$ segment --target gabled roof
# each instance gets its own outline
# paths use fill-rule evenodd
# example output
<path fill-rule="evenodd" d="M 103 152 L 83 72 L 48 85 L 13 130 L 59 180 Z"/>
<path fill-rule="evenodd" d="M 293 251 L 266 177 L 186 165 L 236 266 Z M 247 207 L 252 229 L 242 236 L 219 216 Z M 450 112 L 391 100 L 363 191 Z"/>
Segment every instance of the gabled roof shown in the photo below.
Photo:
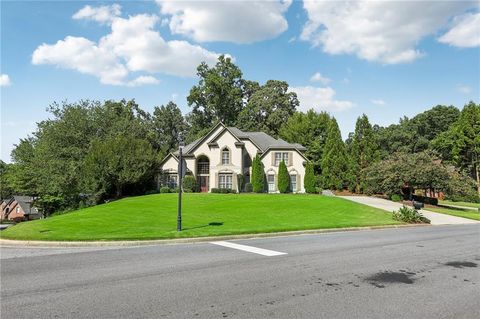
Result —
<path fill-rule="evenodd" d="M 33 201 L 33 197 L 27 196 L 14 195 L 8 204 L 9 204 L 15 200 L 22 209 L 25 215 L 33 214 L 37 214 L 39 213 L 37 209 L 37 208 L 32 206 Z"/>

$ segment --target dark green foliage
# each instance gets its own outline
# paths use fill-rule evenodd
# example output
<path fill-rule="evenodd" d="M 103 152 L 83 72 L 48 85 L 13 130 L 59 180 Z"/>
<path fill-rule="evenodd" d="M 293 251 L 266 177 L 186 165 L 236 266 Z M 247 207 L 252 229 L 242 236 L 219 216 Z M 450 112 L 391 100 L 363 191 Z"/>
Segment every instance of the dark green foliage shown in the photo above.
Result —
<path fill-rule="evenodd" d="M 264 189 L 265 183 L 265 176 L 263 164 L 258 154 L 256 156 L 253 161 L 252 166 L 252 174 L 251 179 L 253 188 L 253 192 L 258 193 L 263 193 L 265 188 Z"/>
<path fill-rule="evenodd" d="M 185 137 L 187 129 L 186 123 L 180 110 L 176 104 L 170 101 L 166 106 L 162 105 L 161 107 L 156 106 L 153 113 L 152 122 L 153 129 L 155 136 L 155 145 L 158 149 L 162 157 L 166 155 L 170 152 L 178 150 L 178 140 L 181 136 Z"/>
<path fill-rule="evenodd" d="M 229 194 L 232 194 L 237 193 L 236 191 L 232 189 L 222 188 L 212 188 L 211 191 L 211 193 Z"/>
<path fill-rule="evenodd" d="M 398 210 L 393 212 L 393 219 L 409 223 L 430 223 L 430 220 L 417 211 L 417 210 L 404 206 Z"/>
<path fill-rule="evenodd" d="M 480 198 L 476 190 L 476 185 L 474 180 L 469 176 L 463 173 L 461 173 L 454 171 L 456 172 L 452 172 L 445 191 L 446 199 L 454 201 L 480 202 Z"/>
<path fill-rule="evenodd" d="M 296 93 L 288 91 L 288 83 L 284 81 L 268 80 L 265 85 L 256 88 L 248 99 L 247 104 L 240 113 L 237 124 L 239 128 L 249 131 L 262 131 L 277 138 L 279 128 L 294 114 L 299 104 Z"/>
<path fill-rule="evenodd" d="M 330 123 L 327 139 L 325 146 L 324 154 L 322 160 L 322 172 L 321 179 L 323 188 L 341 190 L 346 180 L 348 168 L 347 157 L 344 143 L 341 138 L 341 134 L 336 120 L 333 118 Z"/>
<path fill-rule="evenodd" d="M 316 178 L 314 174 L 313 164 L 311 162 L 307 162 L 305 169 L 304 184 L 305 191 L 308 193 L 316 193 Z"/>
<path fill-rule="evenodd" d="M 160 193 L 170 193 L 170 188 L 168 187 L 161 187 L 160 189 Z"/>
<path fill-rule="evenodd" d="M 278 189 L 280 193 L 287 193 L 290 189 L 290 177 L 286 166 L 284 161 L 282 160 L 279 165 L 278 176 Z"/>
<path fill-rule="evenodd" d="M 194 176 L 188 175 L 183 178 L 183 184 L 182 182 L 183 187 L 182 189 L 186 192 L 196 192 L 197 190 L 197 182 Z"/>
<path fill-rule="evenodd" d="M 245 192 L 248 193 L 252 193 L 253 191 L 253 185 L 250 183 L 246 183 L 245 186 Z"/>
<path fill-rule="evenodd" d="M 397 194 L 392 194 L 394 195 L 391 195 L 390 199 L 395 202 L 403 201 L 402 200 L 402 196 L 401 196 Z"/>
<path fill-rule="evenodd" d="M 307 113 L 297 112 L 290 117 L 281 127 L 278 135 L 283 139 L 291 143 L 298 143 L 307 148 L 305 155 L 307 158 L 313 165 L 315 173 L 320 174 L 321 170 L 321 162 L 323 157 L 325 144 L 327 137 L 329 124 L 331 119 L 329 115 L 325 112 L 318 113 L 313 110 L 309 110 Z"/>
<path fill-rule="evenodd" d="M 352 142 L 349 145 L 349 173 L 348 177 L 350 190 L 359 193 L 363 192 L 365 188 L 365 169 L 375 162 L 379 159 L 378 147 L 372 127 L 370 124 L 367 116 L 364 114 L 357 119 L 355 130 L 354 134 L 350 137 Z"/>

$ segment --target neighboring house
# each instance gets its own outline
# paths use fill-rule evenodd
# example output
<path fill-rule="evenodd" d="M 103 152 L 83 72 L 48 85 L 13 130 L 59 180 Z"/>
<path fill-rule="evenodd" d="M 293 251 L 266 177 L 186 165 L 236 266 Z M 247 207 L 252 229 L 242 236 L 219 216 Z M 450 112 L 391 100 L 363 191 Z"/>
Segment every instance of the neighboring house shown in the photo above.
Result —
<path fill-rule="evenodd" d="M 281 161 L 285 161 L 291 180 L 291 191 L 300 193 L 304 192 L 303 178 L 305 173 L 305 164 L 307 160 L 302 152 L 306 150 L 302 145 L 289 143 L 281 139 L 276 139 L 263 132 L 244 132 L 234 127 L 228 127 L 219 122 L 207 135 L 183 147 L 182 151 L 187 167 L 187 174 L 195 176 L 199 191 L 208 192 L 213 188 L 228 188 L 239 192 L 239 178 L 244 178 L 244 184 L 249 183 L 251 174 L 253 158 L 258 154 L 263 162 L 266 178 L 268 192 L 277 193 L 278 168 Z M 178 152 L 168 154 L 160 164 L 160 173 L 157 180 L 158 186 L 178 187 Z"/>
<path fill-rule="evenodd" d="M 41 215 L 37 208 L 32 206 L 33 198 L 29 196 L 19 196 L 15 195 L 12 198 L 2 201 L 1 206 L 1 219 L 5 219 L 19 221 L 38 219 L 41 218 Z"/>

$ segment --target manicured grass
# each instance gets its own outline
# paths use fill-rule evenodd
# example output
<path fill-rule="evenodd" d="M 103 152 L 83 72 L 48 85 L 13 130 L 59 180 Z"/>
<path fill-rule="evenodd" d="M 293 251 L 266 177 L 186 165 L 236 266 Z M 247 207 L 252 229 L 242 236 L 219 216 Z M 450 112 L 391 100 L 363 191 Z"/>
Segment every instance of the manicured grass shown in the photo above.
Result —
<path fill-rule="evenodd" d="M 29 240 L 81 240 L 162 239 L 182 237 L 195 237 L 236 234 L 347 227 L 400 224 L 387 212 L 339 198 L 309 195 L 227 194 L 196 194 L 189 193 L 183 195 L 183 232 L 176 232 L 177 204 L 177 194 L 159 194 L 128 198 L 106 204 L 100 205 L 45 219 L 21 223 L 0 233 L 1 238 Z"/>
<path fill-rule="evenodd" d="M 476 220 L 480 220 L 480 212 L 475 210 L 469 209 L 461 209 L 447 208 L 431 206 L 427 206 L 429 207 L 425 207 L 425 209 L 431 211 L 450 215 L 467 218 Z"/>
<path fill-rule="evenodd" d="M 480 208 L 480 203 L 462 202 L 457 202 L 446 200 L 441 200 L 440 199 L 439 204 L 444 205 L 450 205 L 466 207 Z"/>

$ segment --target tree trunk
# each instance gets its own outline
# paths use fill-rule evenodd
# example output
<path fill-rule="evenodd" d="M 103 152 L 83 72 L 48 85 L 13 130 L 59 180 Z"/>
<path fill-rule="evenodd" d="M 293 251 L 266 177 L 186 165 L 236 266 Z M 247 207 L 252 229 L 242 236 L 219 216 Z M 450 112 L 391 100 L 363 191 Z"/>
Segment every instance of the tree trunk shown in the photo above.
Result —
<path fill-rule="evenodd" d="M 116 197 L 117 199 L 121 198 L 122 194 L 122 187 L 121 185 L 117 185 L 116 190 Z"/>

